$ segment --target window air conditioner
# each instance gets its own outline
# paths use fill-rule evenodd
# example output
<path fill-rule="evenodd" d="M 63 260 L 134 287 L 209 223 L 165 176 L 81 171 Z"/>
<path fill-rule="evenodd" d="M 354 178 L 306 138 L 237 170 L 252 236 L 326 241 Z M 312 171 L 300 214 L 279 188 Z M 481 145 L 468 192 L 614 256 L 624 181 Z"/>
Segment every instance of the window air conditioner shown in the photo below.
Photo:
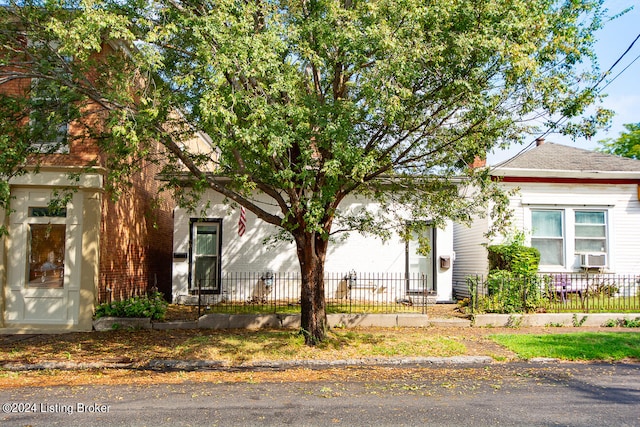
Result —
<path fill-rule="evenodd" d="M 585 253 L 580 255 L 580 264 L 582 268 L 597 268 L 606 266 L 606 254 L 602 253 L 595 254 L 593 253 Z"/>

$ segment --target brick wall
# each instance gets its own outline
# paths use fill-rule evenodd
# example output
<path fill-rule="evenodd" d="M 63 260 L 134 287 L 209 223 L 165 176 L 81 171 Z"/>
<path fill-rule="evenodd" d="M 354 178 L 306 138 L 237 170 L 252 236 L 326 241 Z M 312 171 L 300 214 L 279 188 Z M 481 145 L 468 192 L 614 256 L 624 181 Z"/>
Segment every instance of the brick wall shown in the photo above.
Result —
<path fill-rule="evenodd" d="M 153 164 L 145 164 L 141 171 L 135 174 L 131 180 L 132 184 L 116 202 L 106 194 L 103 200 L 103 211 L 101 228 L 100 301 L 117 300 L 146 293 L 150 288 L 156 287 L 170 300 L 171 294 L 171 277 L 173 218 L 173 203 L 169 194 L 159 194 L 159 182 L 154 179 L 160 168 Z"/>
<path fill-rule="evenodd" d="M 172 236 L 173 232 L 173 201 L 169 195 L 158 195 L 159 183 L 154 179 L 160 168 L 152 164 L 143 164 L 143 169 L 132 177 L 131 184 L 116 202 L 107 193 L 103 196 L 100 232 L 99 302 L 124 298 L 145 293 L 150 288 L 156 286 L 169 300 L 171 292 Z M 82 119 L 69 124 L 68 133 L 69 153 L 37 156 L 30 160 L 42 167 L 73 167 L 91 165 L 104 166 L 105 162 L 99 148 L 90 135 L 105 124 L 96 104 L 88 103 L 82 107 Z M 30 79 L 19 78 L 0 85 L 0 91 L 7 95 L 24 96 L 30 90 Z M 101 55 L 106 55 L 113 50 L 106 43 Z"/>

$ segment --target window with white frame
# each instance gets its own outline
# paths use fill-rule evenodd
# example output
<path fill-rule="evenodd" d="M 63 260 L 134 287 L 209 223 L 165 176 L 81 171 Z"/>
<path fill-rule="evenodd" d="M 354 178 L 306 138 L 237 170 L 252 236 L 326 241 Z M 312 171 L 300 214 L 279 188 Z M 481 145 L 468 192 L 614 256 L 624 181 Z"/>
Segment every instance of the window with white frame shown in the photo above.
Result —
<path fill-rule="evenodd" d="M 540 251 L 540 264 L 545 265 L 564 266 L 565 231 L 563 210 L 533 210 L 531 218 L 532 220 L 532 230 L 531 245 Z"/>
<path fill-rule="evenodd" d="M 29 120 L 32 137 L 31 145 L 35 152 L 46 154 L 57 153 L 69 153 L 67 137 L 72 98 L 69 88 L 54 79 L 42 78 L 32 78 L 31 82 L 30 99 L 31 110 Z M 59 44 L 54 41 L 36 41 L 28 40 L 29 51 L 34 51 L 43 58 L 42 63 L 44 68 L 50 68 L 60 75 L 66 75 L 70 78 L 66 65 L 73 61 L 71 57 L 63 55 L 58 52 Z"/>
<path fill-rule="evenodd" d="M 575 249 L 576 253 L 607 253 L 607 234 L 606 211 L 575 211 Z"/>
<path fill-rule="evenodd" d="M 67 135 L 68 129 L 68 118 L 69 109 L 62 99 L 59 92 L 61 88 L 56 88 L 54 84 L 40 79 L 33 79 L 31 85 L 31 94 L 30 98 L 31 110 L 29 121 L 33 138 L 32 145 L 39 153 L 68 153 Z"/>
<path fill-rule="evenodd" d="M 579 259 L 580 254 L 606 254 L 608 250 L 608 213 L 606 209 L 592 209 L 572 208 L 552 209 L 540 208 L 531 210 L 531 246 L 537 248 L 540 252 L 540 265 L 549 268 L 573 269 L 580 266 Z"/>

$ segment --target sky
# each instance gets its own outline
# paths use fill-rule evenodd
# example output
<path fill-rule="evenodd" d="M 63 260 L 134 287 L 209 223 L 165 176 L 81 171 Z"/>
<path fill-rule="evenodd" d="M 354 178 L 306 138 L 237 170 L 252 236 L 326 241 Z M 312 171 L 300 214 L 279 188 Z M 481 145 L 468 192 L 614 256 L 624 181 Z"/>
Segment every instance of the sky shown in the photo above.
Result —
<path fill-rule="evenodd" d="M 640 122 L 640 38 L 619 63 L 612 69 L 610 77 L 604 80 L 603 85 L 615 78 L 603 91 L 607 96 L 601 105 L 605 108 L 613 110 L 615 115 L 609 128 L 601 131 L 591 140 L 579 139 L 574 142 L 571 138 L 557 134 L 550 134 L 544 137 L 546 141 L 592 150 L 600 146 L 598 141 L 610 138 L 615 139 L 619 137 L 621 132 L 625 131 L 624 124 Z M 626 50 L 640 33 L 640 0 L 607 0 L 603 3 L 608 10 L 608 16 L 614 16 L 629 7 L 634 7 L 630 11 L 614 20 L 605 23 L 604 28 L 595 34 L 597 41 L 594 48 L 598 58 L 600 68 L 603 72 L 609 69 Z M 524 145 L 515 145 L 507 150 L 487 154 L 487 164 L 494 165 L 512 157 L 522 150 L 538 136 L 532 135 L 525 140 Z M 623 73 L 616 78 L 619 72 Z"/>

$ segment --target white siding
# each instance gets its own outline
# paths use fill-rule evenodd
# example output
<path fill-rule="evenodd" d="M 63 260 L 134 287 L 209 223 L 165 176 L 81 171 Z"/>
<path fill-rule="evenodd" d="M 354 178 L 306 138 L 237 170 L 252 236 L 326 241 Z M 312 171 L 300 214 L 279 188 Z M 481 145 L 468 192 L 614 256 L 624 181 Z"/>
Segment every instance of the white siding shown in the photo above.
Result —
<path fill-rule="evenodd" d="M 276 227 L 265 223 L 257 218 L 252 212 L 247 211 L 247 230 L 243 236 L 238 236 L 237 229 L 239 210 L 234 210 L 223 203 L 223 199 L 218 193 L 210 192 L 204 199 L 210 201 L 210 207 L 201 214 L 189 213 L 182 209 L 176 209 L 174 213 L 174 253 L 189 253 L 189 219 L 201 217 L 222 220 L 222 234 L 221 257 L 223 274 L 245 272 L 260 274 L 269 270 L 276 272 L 299 272 L 299 267 L 294 243 L 280 242 L 272 246 L 263 245 L 263 239 L 277 232 Z M 352 232 L 345 240 L 337 236 L 329 245 L 325 269 L 326 273 L 346 273 L 351 270 L 366 273 L 405 273 L 405 243 L 395 234 L 385 243 L 381 239 Z M 448 301 L 452 299 L 452 268 L 440 268 L 439 256 L 448 256 L 453 259 L 453 226 L 450 222 L 445 229 L 436 231 L 436 247 L 432 248 L 437 272 L 437 298 L 441 301 Z M 188 283 L 189 260 L 175 258 L 173 264 L 173 298 L 187 293 Z M 366 205 L 370 209 L 375 209 L 375 205 L 351 196 L 340 207 L 353 208 Z"/>
<path fill-rule="evenodd" d="M 203 199 L 202 204 L 196 212 L 190 212 L 177 208 L 174 212 L 174 241 L 173 253 L 189 254 L 189 244 L 190 220 L 199 218 L 216 219 L 222 220 L 221 234 L 222 238 L 220 253 L 223 271 L 236 273 L 241 272 L 256 273 L 260 274 L 269 270 L 276 272 L 286 272 L 299 271 L 294 243 L 280 242 L 270 247 L 262 244 L 262 240 L 277 231 L 275 227 L 260 220 L 251 212 L 246 211 L 246 233 L 242 236 L 238 236 L 238 229 L 239 209 L 234 210 L 224 204 L 222 196 L 210 190 Z M 174 297 L 188 293 L 189 258 L 174 258 L 172 292 Z M 205 201 L 210 201 L 210 207 L 202 212 Z"/>
<path fill-rule="evenodd" d="M 638 199 L 637 186 L 633 185 L 628 185 L 629 190 L 625 194 L 621 194 L 619 200 L 614 209 L 614 221 L 611 225 L 612 233 L 612 240 L 611 244 L 612 252 L 612 269 L 619 274 L 640 274 L 640 203 Z"/>
<path fill-rule="evenodd" d="M 481 245 L 488 241 L 484 235 L 488 229 L 488 218 L 476 218 L 469 226 L 460 224 L 454 224 L 454 232 L 453 246 L 455 254 L 455 260 L 453 270 L 453 286 L 455 290 L 455 297 L 459 299 L 468 296 L 468 290 L 466 281 L 468 277 L 478 275 L 486 275 L 488 271 L 487 256 L 486 246 Z"/>
<path fill-rule="evenodd" d="M 594 184 L 552 184 L 532 183 L 522 187 L 522 201 L 516 213 L 524 219 L 524 229 L 530 236 L 530 209 L 538 207 L 550 207 L 560 209 L 600 208 L 608 211 L 608 262 L 610 271 L 617 274 L 637 274 L 640 269 L 640 230 L 638 226 L 640 222 L 640 205 L 637 185 L 631 184 L 612 185 Z M 568 258 L 575 257 L 575 253 L 567 253 Z"/>
<path fill-rule="evenodd" d="M 608 257 L 609 271 L 618 274 L 638 274 L 640 270 L 640 203 L 638 199 L 638 186 L 634 184 L 608 185 L 601 184 L 503 183 L 506 191 L 519 187 L 519 192 L 512 197 L 510 205 L 513 212 L 513 229 L 524 231 L 528 242 L 531 235 L 531 208 L 576 209 L 605 209 L 608 213 Z M 458 224 L 454 225 L 454 248 L 456 255 L 456 261 L 454 265 L 453 285 L 459 297 L 465 295 L 466 287 L 465 278 L 477 274 L 486 275 L 488 271 L 487 251 L 482 243 L 488 242 L 483 234 L 488 230 L 489 223 L 488 219 L 476 219 L 470 227 Z M 579 259 L 575 253 L 567 254 L 569 262 Z M 578 268 L 577 264 L 573 264 L 573 271 Z M 501 238 L 497 238 L 493 243 L 499 243 Z"/>

